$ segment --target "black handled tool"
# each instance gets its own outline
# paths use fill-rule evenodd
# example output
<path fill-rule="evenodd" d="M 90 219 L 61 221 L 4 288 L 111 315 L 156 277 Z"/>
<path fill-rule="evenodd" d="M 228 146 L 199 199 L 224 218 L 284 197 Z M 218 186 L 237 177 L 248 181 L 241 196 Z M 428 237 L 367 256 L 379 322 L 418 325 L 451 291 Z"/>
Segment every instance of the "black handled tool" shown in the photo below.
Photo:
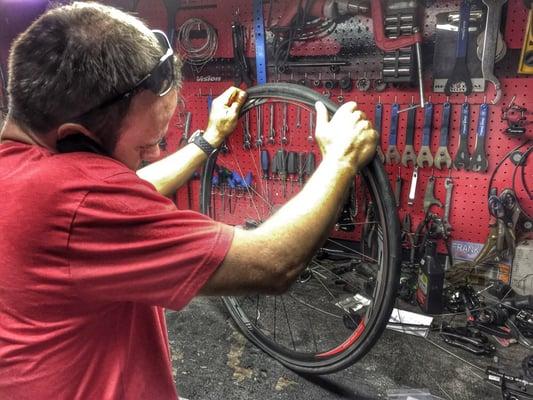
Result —
<path fill-rule="evenodd" d="M 402 156 L 401 162 L 403 166 L 408 167 L 410 162 L 412 162 L 414 167 L 416 164 L 416 160 L 417 156 L 414 150 L 414 134 L 416 122 L 416 111 L 417 109 L 412 102 L 408 108 L 407 122 L 406 131 L 406 142 Z"/>
<path fill-rule="evenodd" d="M 297 154 L 297 165 L 298 183 L 300 187 L 303 187 L 304 177 L 306 173 L 305 169 L 306 163 L 306 157 L 305 153 L 301 152 Z"/>
<path fill-rule="evenodd" d="M 305 172 L 308 177 L 312 175 L 314 173 L 315 169 L 315 157 L 314 153 L 310 152 L 307 155 L 305 165 Z"/>
<path fill-rule="evenodd" d="M 287 154 L 285 150 L 281 149 L 276 152 L 275 156 L 273 170 L 275 166 L 275 172 L 278 176 L 278 177 L 283 183 L 283 196 L 286 197 L 286 191 L 287 169 Z"/>
<path fill-rule="evenodd" d="M 232 24 L 232 39 L 233 45 L 234 67 L 234 82 L 235 86 L 240 86 L 243 81 L 248 86 L 252 85 L 249 68 L 245 54 L 245 27 L 239 23 L 235 21 Z"/>
<path fill-rule="evenodd" d="M 383 104 L 379 101 L 375 106 L 375 110 L 374 127 L 380 137 L 381 137 L 382 123 L 383 108 Z M 380 144 L 379 142 L 376 150 L 378 156 L 383 163 L 385 160 L 385 156 L 381 148 L 381 143 Z"/>
<path fill-rule="evenodd" d="M 447 95 L 454 93 L 463 93 L 468 96 L 472 91 L 472 83 L 468 69 L 466 58 L 468 47 L 469 24 L 470 16 L 470 0 L 462 0 L 460 8 L 460 14 L 458 35 L 456 49 L 456 57 L 455 64 L 450 77 L 447 80 L 444 90 Z"/>
<path fill-rule="evenodd" d="M 298 171 L 297 157 L 297 153 L 293 151 L 288 152 L 287 161 L 287 171 L 288 175 L 292 176 L 297 175 Z M 290 178 L 291 184 L 291 194 L 294 190 L 294 182 L 297 178 Z"/>

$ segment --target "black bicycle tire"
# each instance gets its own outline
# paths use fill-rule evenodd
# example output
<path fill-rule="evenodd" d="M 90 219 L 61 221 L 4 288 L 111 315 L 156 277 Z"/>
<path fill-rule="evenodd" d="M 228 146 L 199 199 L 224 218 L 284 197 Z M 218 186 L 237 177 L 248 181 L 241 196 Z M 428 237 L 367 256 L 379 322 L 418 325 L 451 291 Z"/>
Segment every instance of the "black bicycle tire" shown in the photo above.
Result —
<path fill-rule="evenodd" d="M 224 297 L 223 301 L 236 325 L 251 342 L 287 367 L 300 373 L 309 374 L 327 374 L 339 371 L 353 364 L 367 353 L 379 338 L 386 326 L 394 304 L 399 281 L 400 249 L 400 225 L 397 213 L 393 194 L 387 174 L 380 159 L 376 157 L 360 172 L 376 185 L 377 198 L 381 203 L 381 210 L 386 214 L 387 222 L 385 226 L 388 245 L 389 263 L 385 269 L 384 284 L 383 288 L 384 292 L 380 307 L 376 311 L 373 325 L 364 331 L 362 338 L 351 348 L 334 357 L 310 363 L 292 359 L 281 352 L 266 345 L 258 335 L 250 330 L 243 321 L 232 303 L 232 297 Z M 333 113 L 338 109 L 337 105 L 310 89 L 298 85 L 282 83 L 273 83 L 254 87 L 248 89 L 248 98 L 242 110 L 241 114 L 253 107 L 256 102 L 264 98 L 275 98 L 286 101 L 291 100 L 312 106 L 317 101 L 323 102 L 328 110 Z M 217 157 L 217 151 L 208 160 L 202 172 L 200 198 L 200 209 L 205 215 L 209 213 L 211 194 L 211 181 Z"/>

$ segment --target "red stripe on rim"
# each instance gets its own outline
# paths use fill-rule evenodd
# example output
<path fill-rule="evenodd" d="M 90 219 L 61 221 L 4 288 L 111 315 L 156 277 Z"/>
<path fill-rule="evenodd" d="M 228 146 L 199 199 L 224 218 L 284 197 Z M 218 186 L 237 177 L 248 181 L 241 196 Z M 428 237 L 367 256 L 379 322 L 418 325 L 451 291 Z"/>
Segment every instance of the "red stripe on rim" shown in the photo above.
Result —
<path fill-rule="evenodd" d="M 345 350 L 353 344 L 359 337 L 365 329 L 365 325 L 363 320 L 357 328 L 349 338 L 344 342 L 335 348 L 327 352 L 315 355 L 318 357 L 327 357 L 335 355 Z"/>

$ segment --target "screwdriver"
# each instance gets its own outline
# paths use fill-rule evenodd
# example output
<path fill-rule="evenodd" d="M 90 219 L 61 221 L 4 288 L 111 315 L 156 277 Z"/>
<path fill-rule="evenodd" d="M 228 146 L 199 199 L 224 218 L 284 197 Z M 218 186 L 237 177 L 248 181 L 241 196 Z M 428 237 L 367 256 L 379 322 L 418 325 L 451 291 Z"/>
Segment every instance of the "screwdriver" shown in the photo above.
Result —
<path fill-rule="evenodd" d="M 281 149 L 276 152 L 274 164 L 275 170 L 279 178 L 283 183 L 283 196 L 286 197 L 286 190 L 287 168 L 287 155 L 285 149 Z"/>
<path fill-rule="evenodd" d="M 268 200 L 269 198 L 268 188 L 269 170 L 270 158 L 267 150 L 261 150 L 261 168 L 263 173 L 262 178 L 266 181 L 265 184 L 265 195 Z"/>
<path fill-rule="evenodd" d="M 287 173 L 292 176 L 297 174 L 297 153 L 293 151 L 288 152 L 287 161 Z M 295 178 L 290 177 L 291 185 L 291 193 L 295 192 L 294 191 L 294 181 L 297 179 Z"/>

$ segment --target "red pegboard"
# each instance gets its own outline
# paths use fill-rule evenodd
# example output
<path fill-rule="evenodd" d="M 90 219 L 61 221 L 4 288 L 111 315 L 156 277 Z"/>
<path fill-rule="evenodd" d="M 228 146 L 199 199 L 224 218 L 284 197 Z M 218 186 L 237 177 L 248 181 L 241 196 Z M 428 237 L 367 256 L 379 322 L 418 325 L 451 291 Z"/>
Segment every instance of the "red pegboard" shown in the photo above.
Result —
<path fill-rule="evenodd" d="M 407 205 L 407 195 L 413 168 L 400 168 L 403 184 L 400 218 L 406 213 L 411 213 L 414 227 L 423 217 L 422 207 L 425 184 L 432 173 L 436 177 L 435 196 L 444 203 L 445 198 L 444 179 L 450 174 L 454 182 L 453 203 L 450 220 L 453 227 L 452 238 L 474 242 L 484 242 L 488 233 L 489 214 L 487 208 L 488 180 L 497 163 L 508 152 L 520 143 L 520 139 L 511 139 L 503 134 L 506 124 L 501 119 L 501 109 L 516 95 L 515 103 L 533 111 L 533 80 L 527 77 L 509 77 L 501 79 L 504 95 L 499 105 L 491 106 L 487 146 L 489 169 L 486 173 L 478 173 L 453 170 L 420 169 L 416 203 L 411 207 Z M 232 0 L 221 2 L 198 0 L 184 1 L 176 17 L 176 27 L 188 18 L 197 17 L 206 20 L 216 28 L 219 38 L 219 43 L 216 57 L 232 57 L 231 22 L 235 17 L 248 28 L 247 55 L 254 57 L 253 35 L 250 28 L 252 17 L 251 2 Z M 379 98 L 384 106 L 381 144 L 384 151 L 387 147 L 390 122 L 390 105 L 396 101 L 404 108 L 411 102 L 411 98 L 418 99 L 418 89 L 398 89 L 390 88 L 379 94 L 372 92 L 363 93 L 355 91 L 342 93 L 345 101 L 355 100 L 370 119 L 373 119 L 374 107 Z M 192 112 L 191 132 L 207 125 L 207 95 L 220 95 L 232 82 L 210 83 L 184 82 L 181 94 L 184 102 L 184 109 Z M 505 30 L 505 41 L 510 49 L 521 49 L 527 14 L 521 0 L 509 0 L 507 8 Z M 242 131 L 239 127 L 230 141 L 231 153 L 219 158 L 230 167 L 237 167 L 237 159 L 242 169 L 254 171 L 256 177 L 260 175 L 258 168 L 259 151 L 243 151 L 242 146 Z M 140 0 L 137 13 L 153 27 L 166 29 L 166 12 L 161 1 Z M 317 42 L 306 42 L 295 47 L 293 53 L 299 55 L 332 55 L 338 53 L 339 45 L 327 37 Z M 291 141 L 287 146 L 289 150 L 318 152 L 316 144 L 309 145 L 307 139 L 308 114 L 303 112 L 303 128 L 290 130 Z M 468 101 L 471 105 L 471 118 L 469 144 L 470 154 L 474 149 L 479 107 L 485 96 L 490 100 L 494 94 L 491 85 L 485 93 L 469 96 Z M 424 86 L 435 106 L 431 150 L 435 154 L 438 144 L 442 104 L 446 99 L 445 95 L 432 93 L 429 79 Z M 464 101 L 464 96 L 451 96 L 453 110 L 448 151 L 453 159 L 457 151 L 460 104 Z M 183 127 L 183 116 L 178 108 L 169 128 L 168 151 L 174 151 L 178 146 Z M 511 187 L 512 166 L 508 163 L 496 174 L 495 187 Z M 253 209 L 248 198 L 240 198 L 236 200 L 236 221 Z M 406 113 L 400 115 L 398 144 L 399 152 L 403 151 L 405 140 Z M 415 138 L 415 151 L 420 149 L 423 112 L 420 108 L 417 112 L 417 126 Z M 438 1 L 431 5 L 441 11 L 458 9 L 458 1 Z M 522 185 L 516 185 L 517 193 L 529 213 L 533 215 L 533 203 L 526 200 L 526 194 Z M 193 209 L 198 209 L 199 181 L 193 181 L 192 188 Z M 178 193 L 177 200 L 178 207 L 189 207 L 185 188 Z M 285 3 L 273 0 L 273 21 L 281 14 Z M 398 171 L 398 166 L 386 166 L 393 187 Z M 426 30 L 434 24 L 434 12 L 428 13 L 425 20 Z M 526 178 L 532 187 L 533 165 L 528 164 Z M 290 126 L 294 128 L 295 110 L 289 109 Z M 264 122 L 268 125 L 268 109 L 264 110 Z M 369 23 L 368 18 L 360 17 L 359 23 Z M 332 90 L 332 98 L 336 99 L 340 92 Z M 281 108 L 277 108 L 278 125 L 281 117 Z M 270 3 L 265 2 L 265 17 Z M 278 183 L 274 183 L 276 190 L 282 190 Z M 443 210 L 431 209 L 442 215 Z M 430 40 L 430 35 L 425 33 L 426 40 Z M 255 115 L 251 121 L 254 128 Z M 262 183 L 256 178 L 257 186 Z M 433 57 L 429 53 L 423 57 Z M 274 152 L 275 148 L 266 147 Z M 221 206 L 219 197 L 217 205 Z"/>

